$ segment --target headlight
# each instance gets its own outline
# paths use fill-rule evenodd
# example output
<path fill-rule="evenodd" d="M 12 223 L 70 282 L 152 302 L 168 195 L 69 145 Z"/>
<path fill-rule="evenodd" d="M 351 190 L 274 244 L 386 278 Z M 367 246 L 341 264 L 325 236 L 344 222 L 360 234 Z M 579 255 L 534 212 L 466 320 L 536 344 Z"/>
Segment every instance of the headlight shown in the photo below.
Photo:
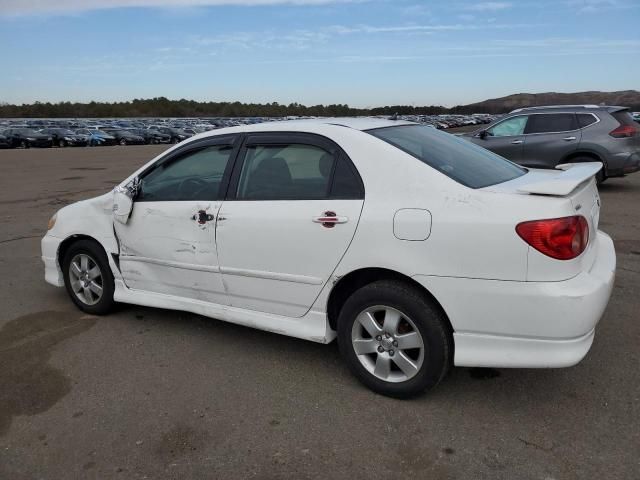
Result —
<path fill-rule="evenodd" d="M 57 218 L 57 213 L 56 213 L 49 219 L 48 223 L 47 230 L 51 230 L 55 225 Z"/>

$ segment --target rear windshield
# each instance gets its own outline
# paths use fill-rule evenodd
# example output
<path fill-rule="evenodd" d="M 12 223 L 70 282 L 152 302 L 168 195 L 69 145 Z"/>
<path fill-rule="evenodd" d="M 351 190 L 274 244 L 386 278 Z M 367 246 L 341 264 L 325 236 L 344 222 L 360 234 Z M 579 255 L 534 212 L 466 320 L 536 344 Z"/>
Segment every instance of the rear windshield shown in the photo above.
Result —
<path fill-rule="evenodd" d="M 368 130 L 370 134 L 406 152 L 451 178 L 459 183 L 471 188 L 480 188 L 508 181 L 527 173 L 525 169 L 493 153 L 466 140 L 427 126 L 417 125 L 404 125 L 395 127 L 390 127 Z"/>

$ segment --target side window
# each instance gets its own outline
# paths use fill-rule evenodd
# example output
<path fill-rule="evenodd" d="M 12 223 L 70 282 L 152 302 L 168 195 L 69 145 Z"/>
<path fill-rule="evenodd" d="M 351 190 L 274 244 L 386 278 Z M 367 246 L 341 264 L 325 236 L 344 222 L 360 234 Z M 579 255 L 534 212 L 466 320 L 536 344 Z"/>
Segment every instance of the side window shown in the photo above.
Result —
<path fill-rule="evenodd" d="M 553 113 L 551 114 L 539 114 L 531 115 L 525 131 L 526 134 L 535 133 L 545 133 L 564 132 L 578 129 L 575 114 L 571 113 Z"/>
<path fill-rule="evenodd" d="M 487 130 L 487 133 L 491 136 L 501 137 L 504 136 L 515 136 L 523 134 L 525 127 L 527 123 L 527 116 L 521 115 L 523 116 L 516 116 L 501 122 Z"/>
<path fill-rule="evenodd" d="M 237 199 L 254 200 L 303 200 L 328 198 L 331 176 L 335 160 L 332 154 L 319 147 L 302 144 L 290 144 L 270 145 L 251 145 L 247 147 L 244 162 L 240 176 L 237 194 Z"/>
<path fill-rule="evenodd" d="M 354 170 L 344 159 L 340 159 L 336 165 L 331 192 L 331 197 L 338 199 L 360 199 L 364 198 L 364 189 L 361 180 Z"/>
<path fill-rule="evenodd" d="M 583 128 L 587 126 L 597 122 L 597 120 L 595 116 L 591 114 L 577 114 L 577 117 L 579 128 Z"/>
<path fill-rule="evenodd" d="M 141 179 L 141 189 L 136 201 L 178 201 L 215 200 L 219 198 L 219 192 L 225 170 L 232 154 L 233 148 L 227 145 L 221 145 L 202 148 L 189 152 L 184 155 L 161 164 L 152 170 Z"/>

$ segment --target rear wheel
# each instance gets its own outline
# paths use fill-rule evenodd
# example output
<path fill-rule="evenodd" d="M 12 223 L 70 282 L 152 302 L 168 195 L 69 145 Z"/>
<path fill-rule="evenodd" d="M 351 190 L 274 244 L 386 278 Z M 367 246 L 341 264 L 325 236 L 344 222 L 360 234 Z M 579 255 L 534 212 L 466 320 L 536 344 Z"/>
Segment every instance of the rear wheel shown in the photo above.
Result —
<path fill-rule="evenodd" d="M 126 146 L 127 144 L 127 143 L 126 139 L 123 138 L 119 140 L 119 144 L 122 146 Z"/>
<path fill-rule="evenodd" d="M 19 148 L 24 149 L 30 148 L 29 147 L 29 143 L 27 141 L 23 140 L 22 139 L 19 143 Z"/>
<path fill-rule="evenodd" d="M 436 386 L 446 374 L 450 366 L 453 349 L 453 344 L 447 322 L 440 310 L 421 292 L 412 286 L 400 282 L 384 280 L 369 284 L 356 291 L 346 302 L 340 313 L 338 321 L 338 341 L 341 352 L 353 374 L 366 386 L 381 394 L 400 398 L 416 395 Z"/>
<path fill-rule="evenodd" d="M 87 313 L 100 315 L 108 313 L 114 305 L 113 295 L 114 291 L 114 279 L 106 255 L 101 247 L 93 241 L 87 240 L 79 240 L 70 246 L 65 254 L 62 264 L 65 286 L 71 299 L 79 309 Z"/>
<path fill-rule="evenodd" d="M 66 147 L 66 141 L 64 139 L 60 139 L 58 144 L 60 148 L 65 147 Z"/>

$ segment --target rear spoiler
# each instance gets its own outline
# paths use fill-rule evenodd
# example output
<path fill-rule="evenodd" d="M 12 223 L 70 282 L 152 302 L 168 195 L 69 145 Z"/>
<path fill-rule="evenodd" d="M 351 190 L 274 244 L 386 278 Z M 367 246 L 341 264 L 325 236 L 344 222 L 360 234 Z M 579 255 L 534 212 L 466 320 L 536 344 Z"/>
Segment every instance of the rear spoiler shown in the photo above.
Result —
<path fill-rule="evenodd" d="M 561 171 L 556 175 L 552 176 L 548 179 L 527 184 L 520 185 L 517 190 L 519 193 L 545 195 L 564 196 L 569 194 L 581 184 L 595 175 L 604 166 L 599 162 L 586 162 L 584 163 L 570 163 L 558 165 L 556 169 Z"/>

